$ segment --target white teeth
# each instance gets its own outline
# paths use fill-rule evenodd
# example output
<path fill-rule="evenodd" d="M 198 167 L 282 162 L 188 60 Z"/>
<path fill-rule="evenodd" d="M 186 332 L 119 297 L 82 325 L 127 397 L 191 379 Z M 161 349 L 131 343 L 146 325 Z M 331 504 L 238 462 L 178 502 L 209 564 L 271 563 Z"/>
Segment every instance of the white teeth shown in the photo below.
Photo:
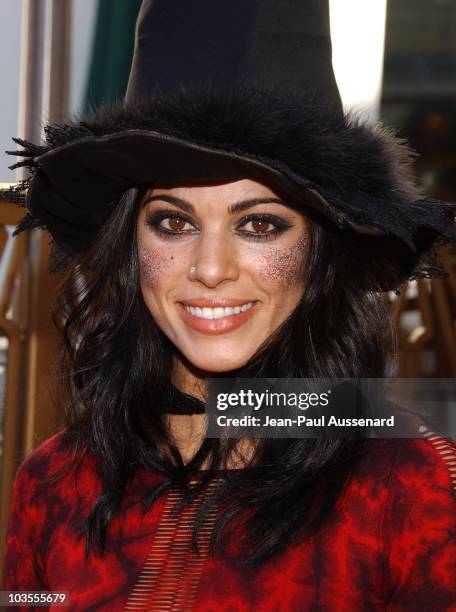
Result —
<path fill-rule="evenodd" d="M 202 310 L 202 317 L 208 319 L 213 319 L 213 311 L 211 308 L 205 307 Z"/>
<path fill-rule="evenodd" d="M 225 307 L 227 308 L 220 307 L 212 308 L 206 307 L 202 308 L 185 305 L 186 310 L 194 316 L 201 318 L 210 319 L 217 319 L 239 313 L 244 312 L 249 309 L 253 306 L 253 302 L 249 302 L 241 306 L 231 307 Z"/>

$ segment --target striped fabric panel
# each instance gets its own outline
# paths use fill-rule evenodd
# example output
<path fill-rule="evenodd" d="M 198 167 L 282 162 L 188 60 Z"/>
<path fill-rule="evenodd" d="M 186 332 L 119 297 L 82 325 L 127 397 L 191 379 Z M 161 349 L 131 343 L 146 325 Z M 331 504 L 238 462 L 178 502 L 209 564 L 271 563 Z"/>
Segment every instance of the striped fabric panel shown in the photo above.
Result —
<path fill-rule="evenodd" d="M 178 514 L 173 514 L 173 510 L 182 498 L 182 493 L 178 488 L 171 489 L 168 493 L 162 517 L 147 558 L 141 571 L 136 584 L 130 594 L 125 608 L 126 612 L 138 611 L 159 612 L 184 612 L 192 609 L 205 561 L 208 555 L 210 537 L 216 519 L 217 507 L 212 508 L 205 517 L 205 523 L 200 529 L 199 547 L 200 556 L 196 555 L 191 545 L 192 529 L 196 515 L 204 496 L 217 484 L 218 479 L 213 479 L 205 493 L 200 493 L 190 505 Z M 191 485 L 198 481 L 191 481 Z"/>
<path fill-rule="evenodd" d="M 456 444 L 454 440 L 443 436 L 432 431 L 426 426 L 422 425 L 419 428 L 420 433 L 429 441 L 440 454 L 447 465 L 453 487 L 456 493 Z"/>

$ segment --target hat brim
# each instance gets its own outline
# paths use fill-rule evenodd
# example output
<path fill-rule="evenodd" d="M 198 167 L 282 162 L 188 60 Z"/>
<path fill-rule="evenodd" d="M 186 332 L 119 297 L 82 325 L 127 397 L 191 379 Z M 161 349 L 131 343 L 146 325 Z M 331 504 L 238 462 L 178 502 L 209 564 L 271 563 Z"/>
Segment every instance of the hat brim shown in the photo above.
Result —
<path fill-rule="evenodd" d="M 292 198 L 294 203 L 304 202 L 321 213 L 340 227 L 348 227 L 360 233 L 372 235 L 384 235 L 385 231 L 379 227 L 355 223 L 340 211 L 335 210 L 316 189 L 313 181 L 288 171 L 278 170 L 257 159 L 200 145 L 157 132 L 142 130 L 128 130 L 96 138 L 84 138 L 50 151 L 36 158 L 35 162 L 40 169 L 33 178 L 27 193 L 26 206 L 31 214 L 40 218 L 51 233 L 58 238 L 59 245 L 73 255 L 85 250 L 125 191 L 132 187 L 141 188 L 156 185 L 164 187 L 181 184 L 204 184 L 239 180 L 246 177 L 266 183 L 281 193 Z"/>

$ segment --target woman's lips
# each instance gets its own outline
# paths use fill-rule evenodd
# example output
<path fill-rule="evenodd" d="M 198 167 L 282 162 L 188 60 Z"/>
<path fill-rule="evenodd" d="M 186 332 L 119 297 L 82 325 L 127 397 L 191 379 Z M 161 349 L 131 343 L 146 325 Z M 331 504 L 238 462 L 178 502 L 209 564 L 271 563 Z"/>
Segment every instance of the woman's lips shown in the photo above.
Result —
<path fill-rule="evenodd" d="M 256 309 L 257 302 L 254 302 L 250 308 L 243 312 L 226 316 L 216 319 L 208 319 L 196 316 L 190 313 L 186 308 L 184 304 L 179 302 L 177 304 L 183 320 L 194 330 L 208 335 L 217 335 L 227 333 L 236 329 L 243 325 L 253 314 Z"/>

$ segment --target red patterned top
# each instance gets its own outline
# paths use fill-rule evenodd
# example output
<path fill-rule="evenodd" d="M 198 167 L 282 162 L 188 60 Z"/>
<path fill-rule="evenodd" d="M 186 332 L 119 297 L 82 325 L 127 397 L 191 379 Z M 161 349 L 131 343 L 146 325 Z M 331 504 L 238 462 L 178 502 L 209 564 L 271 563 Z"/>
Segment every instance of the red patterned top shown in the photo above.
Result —
<path fill-rule="evenodd" d="M 198 500 L 177 517 L 170 511 L 181 495 L 177 489 L 164 494 L 143 517 L 140 501 L 144 488 L 163 477 L 139 471 L 119 513 L 109 526 L 107 556 L 84 558 L 84 539 L 78 536 L 79 526 L 89 512 L 100 489 L 94 457 L 86 455 L 76 478 L 71 474 L 43 489 L 35 485 L 66 460 L 64 451 L 59 450 L 60 432 L 40 445 L 24 462 L 17 473 L 6 549 L 4 590 L 69 592 L 69 611 L 113 612 L 125 610 L 225 612 L 404 611 L 456 611 L 456 444 L 425 431 L 421 439 L 373 439 L 330 523 L 308 541 L 289 547 L 286 552 L 257 570 L 243 567 L 239 544 L 242 526 L 233 527 L 223 552 L 209 554 L 205 544 L 199 557 L 191 550 L 189 535 Z M 207 516 L 204 532 L 209 535 L 214 519 L 212 514 Z"/>

